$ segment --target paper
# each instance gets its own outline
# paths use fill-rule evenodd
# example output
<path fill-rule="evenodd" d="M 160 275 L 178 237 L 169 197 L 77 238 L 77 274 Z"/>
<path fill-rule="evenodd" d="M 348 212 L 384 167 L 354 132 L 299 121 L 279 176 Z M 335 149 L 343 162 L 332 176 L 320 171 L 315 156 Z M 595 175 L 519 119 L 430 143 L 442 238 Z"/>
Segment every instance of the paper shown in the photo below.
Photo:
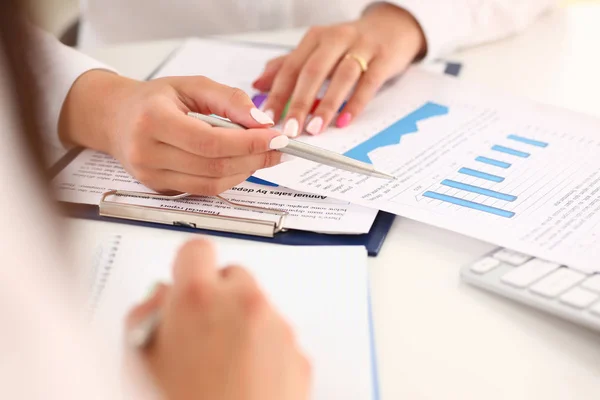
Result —
<path fill-rule="evenodd" d="M 378 169 L 395 175 L 399 180 L 392 182 L 365 177 L 298 159 L 270 170 L 260 171 L 258 176 L 294 189 L 340 198 L 407 217 L 585 271 L 600 271 L 600 121 L 594 118 L 502 95 L 489 94 L 453 79 L 413 69 L 398 82 L 379 94 L 360 117 L 349 127 L 343 130 L 332 129 L 320 136 L 300 139 L 375 165 Z"/>
<path fill-rule="evenodd" d="M 154 78 L 169 76 L 189 76 L 202 75 L 222 84 L 238 88 L 249 94 L 256 92 L 252 87 L 252 82 L 262 74 L 267 61 L 289 52 L 289 48 L 257 46 L 249 44 L 227 42 L 223 40 L 212 40 L 188 39 L 173 56 L 156 74 Z"/>
<path fill-rule="evenodd" d="M 367 255 L 364 247 L 301 247 L 271 246 L 254 244 L 218 245 L 219 265 L 242 265 L 251 272 L 272 303 L 292 325 L 301 346 L 311 360 L 313 368 L 313 390 L 311 398 L 315 400 L 343 399 L 348 400 L 375 400 L 374 389 L 376 382 L 373 363 L 368 293 Z M 106 334 L 106 339 L 118 349 L 122 346 L 124 334 L 122 328 L 127 312 L 141 301 L 156 282 L 171 282 L 171 266 L 176 250 L 182 243 L 182 239 L 167 237 L 158 239 L 148 235 L 141 238 L 124 237 L 116 253 L 110 275 L 97 307 L 94 320 Z"/>
<path fill-rule="evenodd" d="M 350 126 L 342 130 L 331 127 L 319 136 L 302 135 L 298 140 L 329 149 L 375 165 L 381 171 L 394 173 L 399 179 L 394 183 L 338 170 L 299 159 L 257 173 L 258 177 L 301 191 L 319 194 L 394 213 L 585 271 L 600 271 L 600 169 L 600 123 L 596 119 L 502 95 L 486 93 L 452 78 L 413 68 L 399 81 L 389 83 Z M 158 75 L 186 75 L 201 74 L 254 94 L 249 82 L 262 71 L 265 61 L 281 53 L 276 49 L 265 49 L 191 39 Z M 218 55 L 203 59 L 206 49 Z"/>
<path fill-rule="evenodd" d="M 272 185 L 261 185 L 248 182 L 244 182 L 221 195 L 228 200 L 241 204 L 273 209 L 284 210 L 289 213 L 284 222 L 284 228 L 338 234 L 367 234 L 377 214 L 376 210 L 350 204 L 349 202 L 332 199 L 322 195 L 303 193 Z M 59 200 L 66 202 L 99 205 L 102 194 L 110 190 L 122 190 L 146 192 L 153 192 L 137 181 L 122 168 L 118 161 L 108 155 L 90 150 L 85 150 L 56 177 L 53 182 Z M 196 196 L 180 200 L 158 200 L 119 196 L 114 201 L 171 209 L 266 220 L 275 220 L 276 216 L 234 207 L 214 197 Z"/>

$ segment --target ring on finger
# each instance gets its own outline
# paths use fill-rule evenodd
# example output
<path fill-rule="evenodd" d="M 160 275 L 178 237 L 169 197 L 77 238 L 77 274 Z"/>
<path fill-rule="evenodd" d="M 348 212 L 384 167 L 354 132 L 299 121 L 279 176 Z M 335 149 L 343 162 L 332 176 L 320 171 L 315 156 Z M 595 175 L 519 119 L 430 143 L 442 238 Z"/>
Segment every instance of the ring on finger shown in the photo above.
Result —
<path fill-rule="evenodd" d="M 367 60 L 363 57 L 354 53 L 350 52 L 346 54 L 344 58 L 347 59 L 351 59 L 355 60 L 358 64 L 360 68 L 362 73 L 363 73 L 367 72 L 368 68 L 368 64 Z"/>

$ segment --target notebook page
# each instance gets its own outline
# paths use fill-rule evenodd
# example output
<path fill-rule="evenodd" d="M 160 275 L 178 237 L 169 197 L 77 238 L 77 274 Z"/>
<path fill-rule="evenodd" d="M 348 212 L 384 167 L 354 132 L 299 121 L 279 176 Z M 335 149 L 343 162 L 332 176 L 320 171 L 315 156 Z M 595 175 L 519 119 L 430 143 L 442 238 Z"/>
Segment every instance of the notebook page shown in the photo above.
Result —
<path fill-rule="evenodd" d="M 254 244 L 218 244 L 220 265 L 234 264 L 243 265 L 253 274 L 271 301 L 293 326 L 300 343 L 313 363 L 313 400 L 343 399 L 352 400 L 374 399 L 374 374 L 370 330 L 368 292 L 367 254 L 363 247 L 301 247 L 271 246 L 253 243 Z M 116 347 L 122 345 L 122 323 L 128 310 L 144 298 L 154 283 L 158 281 L 170 281 L 171 264 L 177 249 L 184 242 L 180 239 L 162 239 L 123 237 L 114 261 L 112 272 L 97 308 L 95 321 Z"/>

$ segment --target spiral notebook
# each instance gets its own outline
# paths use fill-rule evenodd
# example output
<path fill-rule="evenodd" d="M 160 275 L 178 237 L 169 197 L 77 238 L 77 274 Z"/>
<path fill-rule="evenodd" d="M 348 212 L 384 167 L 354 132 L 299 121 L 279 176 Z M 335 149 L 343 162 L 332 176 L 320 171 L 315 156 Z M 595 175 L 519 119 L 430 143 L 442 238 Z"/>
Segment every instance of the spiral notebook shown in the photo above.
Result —
<path fill-rule="evenodd" d="M 336 398 L 351 400 L 378 400 L 377 372 L 371 318 L 366 249 L 361 246 L 332 247 L 326 246 L 305 247 L 287 246 L 274 246 L 258 243 L 241 242 L 241 244 L 217 243 L 219 265 L 235 264 L 244 266 L 253 274 L 268 297 L 294 328 L 301 346 L 312 361 L 313 369 L 313 400 L 328 400 Z M 99 248 L 93 263 L 94 276 L 90 304 L 92 320 L 116 349 L 121 348 L 123 335 L 122 324 L 129 309 L 140 302 L 157 281 L 170 282 L 172 260 L 185 239 L 179 237 L 153 238 L 151 233 L 139 236 L 116 236 L 108 238 Z"/>

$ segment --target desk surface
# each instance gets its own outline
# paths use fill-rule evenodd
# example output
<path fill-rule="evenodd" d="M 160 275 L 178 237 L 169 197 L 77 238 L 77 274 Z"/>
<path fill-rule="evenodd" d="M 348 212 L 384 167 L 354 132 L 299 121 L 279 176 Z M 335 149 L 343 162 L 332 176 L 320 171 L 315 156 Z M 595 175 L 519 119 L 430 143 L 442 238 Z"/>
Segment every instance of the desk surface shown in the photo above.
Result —
<path fill-rule="evenodd" d="M 470 287 L 459 281 L 459 268 L 492 249 L 491 245 L 399 217 L 379 257 L 370 261 L 373 299 L 382 399 L 514 399 L 597 399 L 600 395 L 600 336 L 587 330 Z M 462 79 L 584 112 L 600 115 L 600 77 L 600 58 L 597 54 L 597 39 L 600 35 L 600 6 L 587 5 L 567 8 L 545 17 L 522 35 L 456 54 L 451 58 L 465 63 Z M 113 47 L 95 51 L 93 55 L 117 68 L 125 75 L 143 79 L 179 44 L 178 40 Z M 108 232 L 141 234 L 143 228 L 89 221 L 70 220 L 69 224 L 78 241 L 73 245 L 80 256 L 87 255 L 96 241 Z M 302 31 L 290 31 L 241 35 L 234 38 L 247 41 L 294 44 L 301 38 Z M 157 229 L 151 235 L 185 235 Z"/>

